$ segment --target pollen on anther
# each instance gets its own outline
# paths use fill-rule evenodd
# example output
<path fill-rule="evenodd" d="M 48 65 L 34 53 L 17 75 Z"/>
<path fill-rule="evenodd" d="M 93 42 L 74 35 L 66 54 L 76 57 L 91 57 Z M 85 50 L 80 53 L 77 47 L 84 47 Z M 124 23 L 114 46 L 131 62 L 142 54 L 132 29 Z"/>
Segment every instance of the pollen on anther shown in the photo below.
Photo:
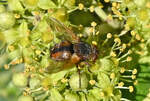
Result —
<path fill-rule="evenodd" d="M 99 31 L 97 31 L 96 34 L 97 36 L 99 33 Z"/>
<path fill-rule="evenodd" d="M 123 67 L 121 67 L 120 72 L 120 73 L 124 73 L 125 72 L 125 68 Z"/>
<path fill-rule="evenodd" d="M 94 12 L 94 6 L 90 6 L 90 12 Z"/>
<path fill-rule="evenodd" d="M 132 77 L 131 75 L 132 79 L 136 79 L 136 75 L 132 75 Z"/>
<path fill-rule="evenodd" d="M 68 79 L 64 78 L 60 81 L 63 83 L 69 82 L 68 81 Z"/>
<path fill-rule="evenodd" d="M 122 48 L 121 47 L 120 52 L 123 52 L 125 50 Z"/>
<path fill-rule="evenodd" d="M 123 87 L 124 86 L 124 82 L 122 82 L 118 83 L 118 85 L 119 87 Z"/>
<path fill-rule="evenodd" d="M 117 3 L 117 7 L 115 8 L 119 9 L 120 7 L 120 3 Z"/>
<path fill-rule="evenodd" d="M 78 30 L 82 30 L 83 29 L 83 25 L 80 24 L 78 27 Z"/>
<path fill-rule="evenodd" d="M 15 47 L 11 45 L 7 47 L 9 48 L 8 49 L 11 51 L 12 51 L 16 48 Z"/>
<path fill-rule="evenodd" d="M 28 94 L 30 92 L 30 88 L 26 87 L 28 88 L 25 88 L 25 90 Z"/>
<path fill-rule="evenodd" d="M 107 3 L 111 1 L 109 0 L 103 0 Z"/>
<path fill-rule="evenodd" d="M 91 24 L 92 27 L 94 27 L 98 24 L 97 23 L 93 21 Z"/>
<path fill-rule="evenodd" d="M 20 62 L 20 60 L 18 59 L 15 60 L 10 63 L 12 65 L 19 64 Z"/>
<path fill-rule="evenodd" d="M 35 72 L 35 67 L 31 66 L 29 67 L 30 71 Z"/>
<path fill-rule="evenodd" d="M 141 42 L 144 42 L 146 40 L 142 39 L 141 38 Z"/>
<path fill-rule="evenodd" d="M 105 93 L 104 95 L 104 92 L 100 92 L 100 96 L 103 97 L 104 97 Z"/>
<path fill-rule="evenodd" d="M 130 28 L 128 24 L 125 24 L 127 25 L 123 25 L 125 26 L 125 30 L 130 30 Z"/>
<path fill-rule="evenodd" d="M 44 72 L 44 69 L 40 68 L 42 69 L 39 69 L 39 72 L 42 73 Z"/>
<path fill-rule="evenodd" d="M 147 8 L 150 8 L 150 2 L 147 2 L 146 5 Z"/>
<path fill-rule="evenodd" d="M 39 54 L 40 56 L 41 52 L 40 50 L 36 50 L 35 52 L 38 56 Z"/>
<path fill-rule="evenodd" d="M 95 80 L 91 80 L 88 82 L 92 85 L 93 85 L 97 82 Z"/>
<path fill-rule="evenodd" d="M 41 13 L 37 11 L 34 11 L 33 14 L 35 15 L 39 15 Z"/>
<path fill-rule="evenodd" d="M 131 45 L 131 43 L 129 43 L 126 45 L 130 47 Z"/>
<path fill-rule="evenodd" d="M 130 50 L 128 50 L 128 54 L 131 54 L 133 52 Z"/>
<path fill-rule="evenodd" d="M 132 36 L 135 36 L 136 34 L 136 32 L 132 30 L 131 33 Z"/>
<path fill-rule="evenodd" d="M 110 76 L 111 79 L 114 79 L 115 77 L 115 73 L 111 73 Z"/>
<path fill-rule="evenodd" d="M 116 57 L 117 56 L 115 52 L 111 52 L 110 54 L 112 57 Z"/>
<path fill-rule="evenodd" d="M 102 3 L 100 2 L 99 1 L 98 6 L 99 8 L 103 8 L 104 7 Z"/>
<path fill-rule="evenodd" d="M 128 62 L 132 60 L 132 57 L 128 56 L 127 59 Z"/>
<path fill-rule="evenodd" d="M 93 46 L 94 45 L 97 45 L 97 42 L 96 41 L 92 41 Z"/>
<path fill-rule="evenodd" d="M 114 41 L 115 42 L 119 44 L 121 43 L 121 40 L 119 38 L 115 38 Z"/>
<path fill-rule="evenodd" d="M 135 38 L 139 41 L 141 38 L 139 34 L 136 34 Z"/>
<path fill-rule="evenodd" d="M 81 3 L 78 4 L 79 10 L 83 10 L 84 9 L 84 5 Z"/>
<path fill-rule="evenodd" d="M 139 84 L 138 83 L 138 80 L 136 80 L 132 83 L 135 85 Z"/>
<path fill-rule="evenodd" d="M 31 74 L 30 77 L 33 78 L 35 77 L 35 74 Z"/>
<path fill-rule="evenodd" d="M 49 88 L 45 86 L 46 87 L 43 87 L 44 92 L 45 91 L 48 91 L 49 89 Z"/>
<path fill-rule="evenodd" d="M 132 72 L 132 74 L 137 74 L 137 69 L 134 69 Z"/>
<path fill-rule="evenodd" d="M 114 1 L 112 4 L 113 7 L 116 7 L 117 5 L 116 1 L 115 3 Z"/>
<path fill-rule="evenodd" d="M 92 27 L 90 27 L 89 30 L 91 33 L 93 32 L 94 28 Z"/>
<path fill-rule="evenodd" d="M 107 17 L 108 20 L 113 20 L 113 18 L 111 14 L 110 13 Z"/>
<path fill-rule="evenodd" d="M 125 49 L 126 48 L 126 44 L 122 44 L 122 48 Z"/>
<path fill-rule="evenodd" d="M 27 92 L 24 91 L 23 94 L 25 96 L 29 95 L 27 93 Z"/>
<path fill-rule="evenodd" d="M 108 33 L 107 36 L 108 39 L 112 38 L 112 34 L 110 33 Z"/>
<path fill-rule="evenodd" d="M 134 90 L 133 86 L 129 86 L 129 92 L 133 92 Z"/>
<path fill-rule="evenodd" d="M 20 15 L 18 14 L 16 14 L 14 15 L 16 19 L 19 19 L 20 17 Z"/>
<path fill-rule="evenodd" d="M 80 34 L 77 35 L 81 38 L 82 36 L 83 38 L 83 34 L 80 33 Z"/>
<path fill-rule="evenodd" d="M 5 64 L 4 67 L 6 70 L 10 68 L 9 67 L 8 64 Z"/>
<path fill-rule="evenodd" d="M 31 48 L 33 49 L 37 48 L 35 46 L 31 45 Z"/>

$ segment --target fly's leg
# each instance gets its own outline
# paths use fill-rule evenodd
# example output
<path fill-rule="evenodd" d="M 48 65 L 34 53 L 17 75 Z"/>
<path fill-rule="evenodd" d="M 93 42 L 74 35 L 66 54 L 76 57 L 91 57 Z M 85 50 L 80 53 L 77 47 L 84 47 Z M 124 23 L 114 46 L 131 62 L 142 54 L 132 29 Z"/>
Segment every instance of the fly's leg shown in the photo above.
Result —
<path fill-rule="evenodd" d="M 79 65 L 78 64 L 76 65 L 79 77 L 79 88 L 81 88 L 81 75 Z"/>
<path fill-rule="evenodd" d="M 84 63 L 89 67 L 87 67 L 88 71 L 88 72 L 92 73 L 92 71 L 90 69 L 91 64 L 85 61 Z"/>

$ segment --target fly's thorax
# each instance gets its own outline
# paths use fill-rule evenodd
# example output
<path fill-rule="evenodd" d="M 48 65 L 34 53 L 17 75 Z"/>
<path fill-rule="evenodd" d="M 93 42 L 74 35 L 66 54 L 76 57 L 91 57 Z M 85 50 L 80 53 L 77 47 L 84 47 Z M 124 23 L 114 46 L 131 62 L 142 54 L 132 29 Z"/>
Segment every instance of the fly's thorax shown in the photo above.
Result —
<path fill-rule="evenodd" d="M 81 60 L 91 60 L 92 57 L 90 56 L 93 56 L 93 52 L 91 51 L 93 51 L 91 45 L 88 44 L 84 42 L 80 42 L 73 45 L 74 54 L 75 52 L 79 58 L 80 56 Z"/>

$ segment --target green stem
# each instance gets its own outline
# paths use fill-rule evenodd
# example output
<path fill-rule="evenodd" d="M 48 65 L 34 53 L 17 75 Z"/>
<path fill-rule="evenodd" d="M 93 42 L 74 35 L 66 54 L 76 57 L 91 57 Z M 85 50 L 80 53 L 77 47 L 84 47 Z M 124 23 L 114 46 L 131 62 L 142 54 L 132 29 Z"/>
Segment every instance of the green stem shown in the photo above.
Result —
<path fill-rule="evenodd" d="M 119 22 L 112 19 L 113 20 L 108 20 L 107 15 L 103 10 L 103 9 L 99 7 L 95 7 L 95 11 L 98 16 L 102 19 L 102 21 L 109 23 L 107 24 L 109 25 L 113 28 L 115 29 L 120 27 Z"/>
<path fill-rule="evenodd" d="M 67 11 L 68 14 L 78 9 L 78 7 L 76 7 L 72 9 Z"/>
<path fill-rule="evenodd" d="M 107 15 L 100 7 L 96 7 L 95 10 L 96 14 L 104 21 L 108 20 L 107 19 Z"/>

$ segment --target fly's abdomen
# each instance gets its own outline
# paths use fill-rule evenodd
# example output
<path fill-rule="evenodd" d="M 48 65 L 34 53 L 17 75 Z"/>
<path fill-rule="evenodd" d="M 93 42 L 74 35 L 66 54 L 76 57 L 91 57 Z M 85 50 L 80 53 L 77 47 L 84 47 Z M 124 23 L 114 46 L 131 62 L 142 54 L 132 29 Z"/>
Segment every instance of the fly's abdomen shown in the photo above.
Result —
<path fill-rule="evenodd" d="M 62 60 L 66 60 L 70 59 L 70 58 L 73 53 L 73 45 L 68 41 L 64 41 L 60 43 L 55 45 L 51 50 L 51 58 L 54 60 L 61 61 Z"/>

